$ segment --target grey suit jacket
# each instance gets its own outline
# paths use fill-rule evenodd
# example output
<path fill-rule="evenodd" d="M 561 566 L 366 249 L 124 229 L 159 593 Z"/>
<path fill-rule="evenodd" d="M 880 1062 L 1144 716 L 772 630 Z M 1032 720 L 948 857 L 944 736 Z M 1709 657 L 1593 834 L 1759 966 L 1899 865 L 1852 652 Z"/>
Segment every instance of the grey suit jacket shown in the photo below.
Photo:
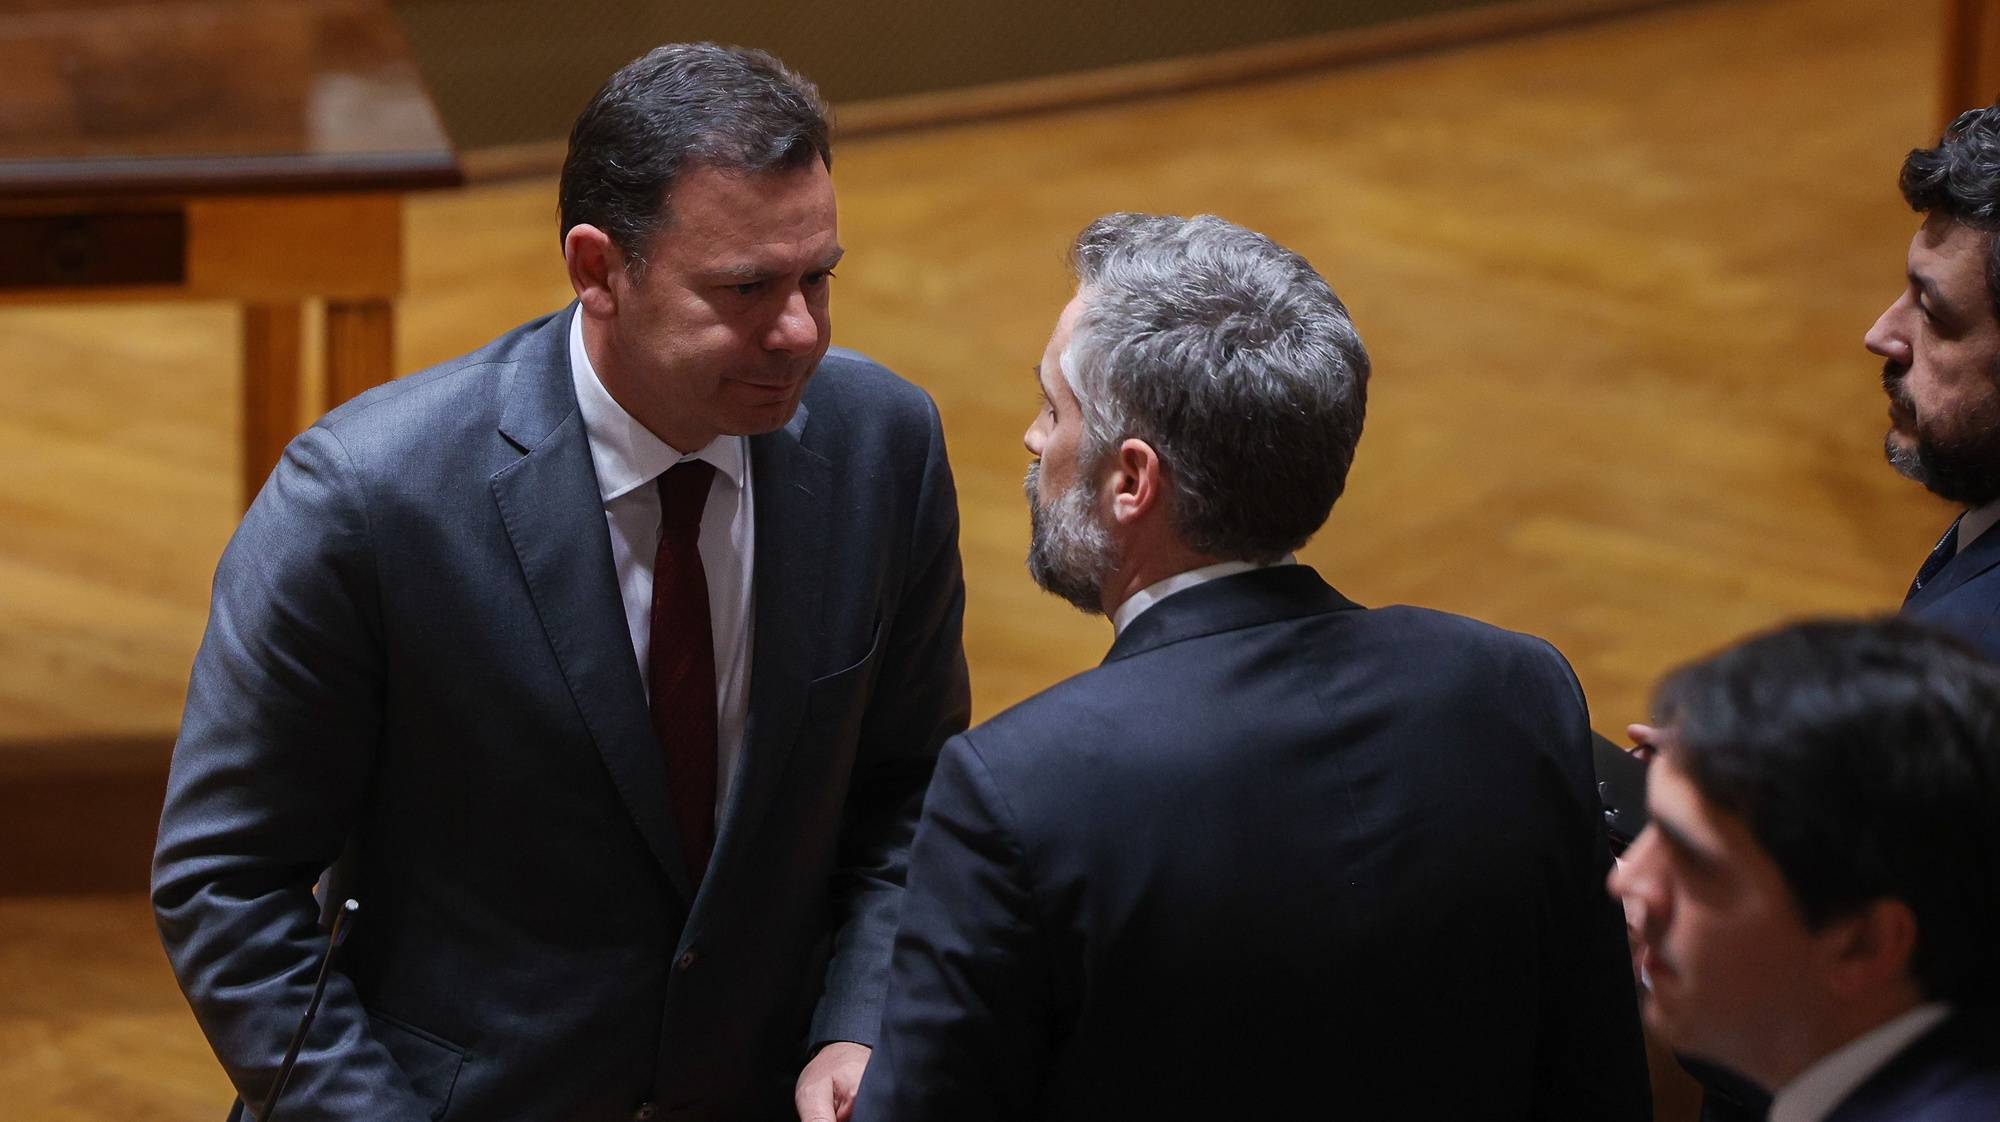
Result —
<path fill-rule="evenodd" d="M 692 893 L 669 814 L 665 772 L 624 621 L 597 484 L 568 369 L 566 312 L 523 326 L 473 354 L 377 389 L 334 411 L 294 441 L 223 554 L 172 768 L 154 868 L 154 906 L 171 962 L 210 1042 L 246 1101 L 261 1102 L 309 994 L 323 941 L 309 885 L 345 849 L 363 911 L 285 1097 L 285 1118 L 748 1118 L 789 1116 L 790 1086 L 810 1045 L 835 1039 L 873 1043 L 911 829 L 940 744 L 968 721 L 955 497 L 935 409 L 921 392 L 855 354 L 829 353 L 791 425 L 750 441 L 757 537 L 749 727 L 708 876 Z"/>
<path fill-rule="evenodd" d="M 1964 638 L 1990 658 L 2000 659 L 2000 527 L 1983 534 L 1960 552 L 1903 606 L 1903 614 L 1920 621 L 1935 624 Z"/>

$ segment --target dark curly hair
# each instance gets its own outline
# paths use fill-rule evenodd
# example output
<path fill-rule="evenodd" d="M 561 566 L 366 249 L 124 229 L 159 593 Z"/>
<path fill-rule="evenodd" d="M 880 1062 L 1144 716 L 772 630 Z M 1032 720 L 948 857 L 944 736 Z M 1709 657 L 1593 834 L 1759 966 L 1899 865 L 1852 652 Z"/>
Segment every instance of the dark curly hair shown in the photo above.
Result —
<path fill-rule="evenodd" d="M 1899 185 L 1904 198 L 1915 211 L 1924 214 L 1941 214 L 1963 225 L 1990 232 L 2000 232 L 2000 105 L 1964 111 L 1948 126 L 1936 147 L 1911 150 L 1901 168 Z M 2000 237 L 1989 248 L 1986 271 L 1989 297 L 2000 315 Z"/>

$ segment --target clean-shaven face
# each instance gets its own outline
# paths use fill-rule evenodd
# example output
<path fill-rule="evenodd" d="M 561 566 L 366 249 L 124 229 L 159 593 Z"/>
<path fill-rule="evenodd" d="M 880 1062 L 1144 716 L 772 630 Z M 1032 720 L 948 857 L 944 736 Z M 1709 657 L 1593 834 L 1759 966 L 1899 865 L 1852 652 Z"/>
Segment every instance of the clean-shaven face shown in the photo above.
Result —
<path fill-rule="evenodd" d="M 666 223 L 647 248 L 643 271 L 614 270 L 610 281 L 618 304 L 608 332 L 608 360 L 598 372 L 614 399 L 656 435 L 682 452 L 693 452 L 719 434 L 752 435 L 772 431 L 789 422 L 830 343 L 829 291 L 833 268 L 841 256 L 832 182 L 817 158 L 797 169 L 757 173 L 732 172 L 704 166 L 685 172 L 671 186 Z"/>
<path fill-rule="evenodd" d="M 1785 1044 L 1816 993 L 1814 965 L 1823 956 L 1776 863 L 1754 838 L 1746 824 L 1707 801 L 1667 751 L 1650 764 L 1647 799 L 1650 823 L 1624 855 L 1608 880 L 1608 888 L 1625 906 L 1629 924 L 1636 929 L 1632 950 L 1642 986 L 1643 1015 L 1650 1029 L 1681 1051 L 1750 1073 L 1765 1069 L 1761 1059 Z"/>

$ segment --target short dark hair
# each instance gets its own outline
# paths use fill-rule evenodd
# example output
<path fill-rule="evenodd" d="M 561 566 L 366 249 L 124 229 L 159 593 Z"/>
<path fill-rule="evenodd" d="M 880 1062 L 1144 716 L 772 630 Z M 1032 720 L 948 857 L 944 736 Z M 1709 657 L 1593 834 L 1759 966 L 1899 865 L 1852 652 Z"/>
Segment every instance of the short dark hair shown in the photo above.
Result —
<path fill-rule="evenodd" d="M 1817 929 L 1880 898 L 1899 899 L 1915 913 L 1919 934 L 1910 972 L 1931 999 L 1973 1001 L 2000 997 L 2000 691 L 2000 669 L 1954 638 L 1906 620 L 1805 622 L 1767 633 L 1672 673 L 1659 688 L 1655 711 L 1670 728 L 1667 751 L 1705 799 L 1742 821 L 1780 869 L 1808 926 Z"/>
<path fill-rule="evenodd" d="M 1269 562 L 1300 546 L 1323 524 L 1343 488 L 1361 434 L 1370 363 L 1342 301 L 1304 258 L 1259 234 L 1210 215 L 1188 218 L 1122 213 L 1101 217 L 1078 235 L 1070 258 L 1087 302 L 1063 362 L 1084 417 L 1080 462 L 1093 467 L 1124 438 L 1137 437 L 1153 445 L 1173 483 L 1169 510 L 1177 533 L 1188 547 L 1214 557 Z"/>
<path fill-rule="evenodd" d="M 1911 150 L 1902 166 L 1898 185 L 1907 203 L 1920 214 L 1941 214 L 1962 225 L 1990 232 L 2000 232 L 2000 105 L 1963 111 L 1945 130 L 1937 146 Z M 2000 316 L 2000 237 L 1989 248 L 1986 270 L 1988 294 Z"/>
<path fill-rule="evenodd" d="M 765 51 L 697 42 L 661 46 L 615 72 L 575 120 L 560 180 L 561 233 L 586 223 L 604 230 L 635 268 L 643 271 L 645 247 L 666 219 L 671 186 L 682 172 L 703 166 L 750 173 L 796 169 L 816 158 L 830 169 L 829 111 L 814 85 Z"/>

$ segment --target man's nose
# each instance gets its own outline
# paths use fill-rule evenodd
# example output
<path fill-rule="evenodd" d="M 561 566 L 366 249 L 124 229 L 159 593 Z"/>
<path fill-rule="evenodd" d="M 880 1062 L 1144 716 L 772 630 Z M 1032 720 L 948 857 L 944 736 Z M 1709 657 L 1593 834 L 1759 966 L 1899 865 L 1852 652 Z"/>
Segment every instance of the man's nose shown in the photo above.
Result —
<path fill-rule="evenodd" d="M 766 344 L 768 349 L 798 355 L 809 353 L 819 345 L 820 329 L 804 293 L 795 290 L 789 296 L 772 325 Z"/>
<path fill-rule="evenodd" d="M 1906 333 L 1902 327 L 1911 297 L 1906 293 L 1884 310 L 1864 335 L 1864 346 L 1869 352 L 1899 364 L 1909 363 L 1911 350 Z"/>

